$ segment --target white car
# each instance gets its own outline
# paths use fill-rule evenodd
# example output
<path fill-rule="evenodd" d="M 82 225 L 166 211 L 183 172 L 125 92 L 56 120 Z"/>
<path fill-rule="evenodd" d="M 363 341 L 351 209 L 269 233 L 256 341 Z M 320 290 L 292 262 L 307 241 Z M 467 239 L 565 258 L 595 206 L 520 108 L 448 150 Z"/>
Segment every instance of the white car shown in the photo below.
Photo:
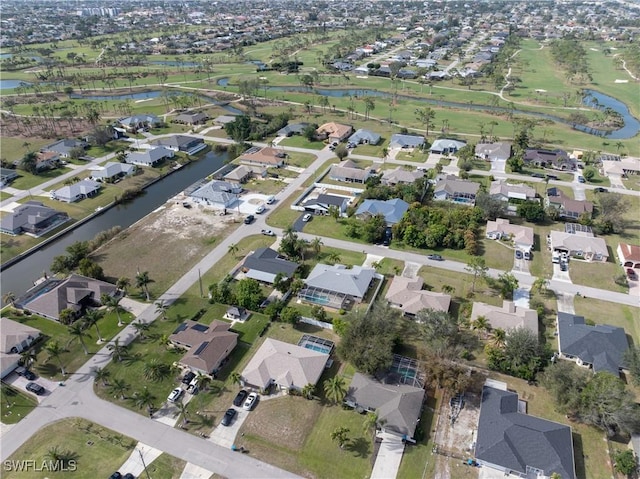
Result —
<path fill-rule="evenodd" d="M 254 392 L 253 392 L 249 394 L 249 395 L 242 406 L 244 410 L 251 411 L 255 406 L 258 400 L 258 394 Z"/>
<path fill-rule="evenodd" d="M 311 220 L 312 217 L 311 214 L 308 213 L 304 215 L 302 219 L 303 222 L 307 222 Z"/>
<path fill-rule="evenodd" d="M 272 230 L 264 229 L 260 231 L 263 235 L 270 236 L 275 236 L 275 234 Z"/>
<path fill-rule="evenodd" d="M 170 402 L 176 402 L 182 395 L 184 391 L 180 388 L 176 388 L 172 390 L 167 399 Z"/>
<path fill-rule="evenodd" d="M 262 204 L 258 206 L 256 210 L 256 213 L 259 214 L 263 213 L 266 209 L 264 205 L 265 204 Z"/>

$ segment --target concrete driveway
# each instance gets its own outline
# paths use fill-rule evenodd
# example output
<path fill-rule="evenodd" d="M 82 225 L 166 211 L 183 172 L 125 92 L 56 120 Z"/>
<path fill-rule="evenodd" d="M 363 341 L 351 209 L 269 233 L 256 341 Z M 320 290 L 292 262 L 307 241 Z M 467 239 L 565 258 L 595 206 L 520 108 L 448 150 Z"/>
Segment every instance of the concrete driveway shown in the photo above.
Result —
<path fill-rule="evenodd" d="M 627 189 L 622 181 L 621 176 L 619 175 L 610 174 L 608 177 L 610 181 L 611 185 L 611 187 L 616 188 Z"/>
<path fill-rule="evenodd" d="M 567 267 L 567 271 L 562 271 L 559 263 L 553 263 L 553 275 L 552 279 L 555 280 L 567 282 L 571 282 L 571 279 L 569 274 L 569 270 Z"/>
<path fill-rule="evenodd" d="M 516 271 L 527 274 L 530 274 L 529 266 L 530 262 L 524 259 L 525 258 L 517 259 L 514 255 L 514 260 L 513 271 Z"/>
<path fill-rule="evenodd" d="M 628 279 L 629 291 L 629 295 L 638 298 L 640 297 L 640 280 L 636 279 L 637 280 L 632 280 Z"/>
<path fill-rule="evenodd" d="M 4 379 L 3 381 L 24 392 L 28 395 L 37 399 L 38 403 L 42 402 L 54 391 L 60 386 L 59 382 L 50 380 L 39 376 L 33 381 L 46 389 L 45 394 L 38 396 L 30 392 L 26 391 L 26 386 L 30 381 L 14 372 Z"/>
<path fill-rule="evenodd" d="M 400 466 L 405 446 L 400 437 L 385 433 L 379 433 L 376 438 L 382 439 L 380 446 L 370 478 L 373 479 L 391 479 L 396 477 Z"/>
<path fill-rule="evenodd" d="M 131 453 L 129 458 L 125 462 L 118 470 L 123 475 L 127 473 L 131 473 L 136 477 L 142 477 L 145 467 L 150 464 L 162 454 L 161 450 L 153 448 L 149 446 L 139 442 Z M 144 464 L 141 459 L 141 454 L 144 461 Z"/>
<path fill-rule="evenodd" d="M 574 295 L 567 293 L 556 292 L 557 302 L 557 306 L 558 312 L 563 312 L 571 314 L 575 314 L 574 301 Z"/>
<path fill-rule="evenodd" d="M 495 176 L 496 175 L 505 175 L 506 173 L 506 160 L 492 160 L 491 163 L 491 174 Z"/>
<path fill-rule="evenodd" d="M 232 406 L 237 412 L 237 414 L 230 426 L 218 425 L 212 432 L 208 440 L 224 447 L 230 448 L 235 443 L 236 437 L 240 428 L 251 412 L 238 407 Z"/>

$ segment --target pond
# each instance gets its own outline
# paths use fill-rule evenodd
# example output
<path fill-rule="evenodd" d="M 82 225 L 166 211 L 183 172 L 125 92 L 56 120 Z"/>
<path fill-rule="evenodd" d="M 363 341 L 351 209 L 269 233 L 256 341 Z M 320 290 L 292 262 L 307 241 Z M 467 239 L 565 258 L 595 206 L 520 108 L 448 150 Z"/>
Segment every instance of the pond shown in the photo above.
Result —
<path fill-rule="evenodd" d="M 31 84 L 32 83 L 21 81 L 23 80 L 5 79 L 0 79 L 0 90 L 10 89 L 14 89 L 19 87 L 22 85 L 30 86 Z"/>
<path fill-rule="evenodd" d="M 627 105 L 620 101 L 614 98 L 594 90 L 584 90 L 584 94 L 583 103 L 588 106 L 593 108 L 604 109 L 609 108 L 621 115 L 625 125 L 620 129 L 601 135 L 611 139 L 624 139 L 634 137 L 640 130 L 640 121 L 633 117 Z"/>

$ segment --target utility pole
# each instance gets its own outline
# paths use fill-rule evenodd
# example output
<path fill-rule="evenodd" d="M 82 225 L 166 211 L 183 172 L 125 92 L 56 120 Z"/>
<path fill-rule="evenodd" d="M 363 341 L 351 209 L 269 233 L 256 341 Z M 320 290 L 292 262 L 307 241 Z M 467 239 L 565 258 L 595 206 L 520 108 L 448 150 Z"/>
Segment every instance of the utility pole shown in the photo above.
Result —
<path fill-rule="evenodd" d="M 200 269 L 198 269 L 198 273 L 199 285 L 200 293 L 201 297 L 204 297 L 203 292 L 202 281 Z"/>
<path fill-rule="evenodd" d="M 146 465 L 144 461 L 143 454 L 140 448 L 138 450 L 142 464 L 144 468 L 145 474 L 146 472 L 147 479 L 151 479 Z"/>

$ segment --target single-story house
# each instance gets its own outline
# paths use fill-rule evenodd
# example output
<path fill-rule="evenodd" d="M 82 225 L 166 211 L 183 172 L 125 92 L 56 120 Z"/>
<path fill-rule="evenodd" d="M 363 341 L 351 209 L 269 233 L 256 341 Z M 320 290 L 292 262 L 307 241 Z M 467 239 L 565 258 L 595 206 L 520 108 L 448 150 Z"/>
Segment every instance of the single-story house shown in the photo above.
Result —
<path fill-rule="evenodd" d="M 305 122 L 295 123 L 289 124 L 277 131 L 277 136 L 283 136 L 290 137 L 294 135 L 302 135 L 307 127 L 308 127 L 312 124 Z"/>
<path fill-rule="evenodd" d="M 49 278 L 28 291 L 14 303 L 16 307 L 53 320 L 59 320 L 59 313 L 65 309 L 69 309 L 80 315 L 85 308 L 102 306 L 100 300 L 103 293 L 112 296 L 118 294 L 115 286 L 107 282 L 75 274 L 72 274 L 64 280 Z"/>
<path fill-rule="evenodd" d="M 119 178 L 133 175 L 136 170 L 136 166 L 125 163 L 115 162 L 108 162 L 103 166 L 93 170 L 90 178 L 96 181 L 108 182 L 112 182 Z"/>
<path fill-rule="evenodd" d="M 425 393 L 425 389 L 405 384 L 388 384 L 359 373 L 355 373 L 344 400 L 345 404 L 351 407 L 377 413 L 378 425 L 383 432 L 392 434 L 405 439 L 412 439 L 420 419 Z"/>
<path fill-rule="evenodd" d="M 534 233 L 533 228 L 525 226 L 510 224 L 508 219 L 497 218 L 495 221 L 487 221 L 486 230 L 486 237 L 489 239 L 493 239 L 497 240 L 505 238 L 510 238 L 516 248 L 522 251 L 532 252 L 531 251 L 534 245 Z"/>
<path fill-rule="evenodd" d="M 204 124 L 209 118 L 208 114 L 201 112 L 185 112 L 176 116 L 174 120 L 175 122 L 189 125 L 193 125 Z"/>
<path fill-rule="evenodd" d="M 271 147 L 266 147 L 262 148 L 258 147 L 252 147 L 237 158 L 242 164 L 251 165 L 257 165 L 269 167 L 279 167 L 283 166 L 286 155 L 282 150 Z"/>
<path fill-rule="evenodd" d="M 598 262 L 607 262 L 609 255 L 607 245 L 604 239 L 595 236 L 591 233 L 578 231 L 574 233 L 562 231 L 555 231 L 551 230 L 550 235 L 551 247 L 553 251 L 567 252 L 571 256 L 589 261 Z"/>
<path fill-rule="evenodd" d="M 206 148 L 207 146 L 203 139 L 185 135 L 174 135 L 172 136 L 158 139 L 150 142 L 150 144 L 166 148 L 175 152 L 183 152 L 189 155 L 193 155 Z"/>
<path fill-rule="evenodd" d="M 131 152 L 126 155 L 125 163 L 136 165 L 153 167 L 165 159 L 174 157 L 174 151 L 171 150 L 164 147 L 160 147 L 152 149 L 138 152 Z"/>
<path fill-rule="evenodd" d="M 533 470 L 540 474 L 535 477 L 550 477 L 554 472 L 559 474 L 562 479 L 576 479 L 572 434 L 571 427 L 529 415 L 521 411 L 526 408 L 519 402 L 517 393 L 506 390 L 506 383 L 502 389 L 485 385 L 482 394 L 475 449 L 475 460 L 484 467 L 497 470 L 506 475 L 512 474 L 526 479 Z"/>
<path fill-rule="evenodd" d="M 40 331 L 33 327 L 4 317 L 0 317 L 0 353 L 7 354 L 18 354 L 28 349 L 40 336 Z"/>
<path fill-rule="evenodd" d="M 90 179 L 84 179 L 78 182 L 68 185 L 53 191 L 50 194 L 51 198 L 57 200 L 70 203 L 94 196 L 98 194 L 101 187 L 101 183 Z"/>
<path fill-rule="evenodd" d="M 308 384 L 316 384 L 325 368 L 329 356 L 327 354 L 273 339 L 268 337 L 251 359 L 241 374 L 243 386 L 252 386 L 264 390 L 274 385 L 283 390 L 287 391 L 291 389 L 301 390 Z"/>
<path fill-rule="evenodd" d="M 560 189 L 555 187 L 547 188 L 547 195 L 545 199 L 545 203 L 547 207 L 553 207 L 557 209 L 559 214 L 559 217 L 564 218 L 577 220 L 584 214 L 592 215 L 593 211 L 593 203 L 585 200 L 576 200 L 569 197 Z"/>
<path fill-rule="evenodd" d="M 619 243 L 617 249 L 617 253 L 619 261 L 622 266 L 626 268 L 640 269 L 640 246 L 623 243 Z"/>
<path fill-rule="evenodd" d="M 438 139 L 433 142 L 430 148 L 430 152 L 436 154 L 451 154 L 456 152 L 460 149 L 466 146 L 466 142 L 452 139 Z"/>
<path fill-rule="evenodd" d="M 388 200 L 384 200 L 365 199 L 359 206 L 355 214 L 360 219 L 367 218 L 381 213 L 384 217 L 388 227 L 400 222 L 405 213 L 409 208 L 409 204 L 403 200 L 398 198 Z"/>
<path fill-rule="evenodd" d="M 72 150 L 79 148 L 83 150 L 88 148 L 89 144 L 85 141 L 76 139 L 63 139 L 56 142 L 46 146 L 41 149 L 41 151 L 44 151 L 56 153 L 59 157 L 66 158 L 70 156 Z"/>
<path fill-rule="evenodd" d="M 238 334 L 229 331 L 231 323 L 214 320 L 211 324 L 207 325 L 191 320 L 189 320 L 180 324 L 176 330 L 169 336 L 169 340 L 173 346 L 187 349 L 187 353 L 179 360 L 179 364 L 193 371 L 205 374 L 215 374 L 237 344 Z"/>
<path fill-rule="evenodd" d="M 224 209 L 231 207 L 238 199 L 237 193 L 233 193 L 229 190 L 234 188 L 235 186 L 218 180 L 213 180 L 203 185 L 198 187 L 194 190 L 189 192 L 188 196 L 197 203 L 209 206 L 213 206 L 217 208 Z M 225 185 L 229 185 L 228 189 Z"/>
<path fill-rule="evenodd" d="M 375 269 L 356 265 L 348 269 L 344 264 L 328 265 L 319 263 L 313 268 L 305 282 L 305 287 L 298 292 L 298 297 L 302 300 L 341 310 L 347 303 L 361 302 L 365 297 L 376 275 Z"/>
<path fill-rule="evenodd" d="M 618 376 L 624 364 L 623 356 L 629 347 L 624 328 L 600 324 L 592 326 L 586 324 L 584 317 L 568 313 L 559 312 L 557 316 L 558 328 L 558 349 L 560 358 L 574 360 L 578 365 L 593 368 L 594 373 L 605 371 Z"/>
<path fill-rule="evenodd" d="M 280 256 L 278 252 L 270 248 L 259 248 L 247 256 L 244 261 L 242 269 L 246 277 L 271 284 L 273 284 L 277 275 L 280 274 L 284 276 L 284 279 L 292 278 L 294 273 L 299 266 L 299 264 L 288 260 L 284 257 Z"/>
<path fill-rule="evenodd" d="M 7 168 L 0 168 L 0 186 L 3 187 L 7 186 L 14 180 L 19 176 L 16 170 Z"/>
<path fill-rule="evenodd" d="M 370 167 L 361 168 L 353 161 L 347 159 L 338 164 L 332 166 L 329 173 L 329 176 L 331 180 L 364 184 L 370 177 L 374 175 L 374 170 Z"/>
<path fill-rule="evenodd" d="M 440 201 L 445 201 L 474 206 L 476 196 L 480 187 L 480 184 L 472 181 L 463 180 L 453 176 L 447 176 L 447 177 L 437 182 L 434 191 L 434 199 Z"/>
<path fill-rule="evenodd" d="M 381 182 L 383 185 L 394 186 L 398 184 L 412 184 L 419 179 L 425 177 L 425 172 L 421 170 L 410 171 L 400 166 L 392 170 L 385 170 L 381 178 Z"/>
<path fill-rule="evenodd" d="M 479 158 L 492 161 L 505 161 L 511 157 L 512 148 L 512 144 L 507 142 L 496 142 L 494 143 L 478 143 L 475 148 L 475 155 Z"/>
<path fill-rule="evenodd" d="M 339 209 L 340 216 L 345 216 L 350 199 L 347 197 L 328 194 L 320 194 L 316 197 L 307 199 L 302 205 L 306 211 L 310 211 L 319 214 L 328 215 L 331 207 L 334 206 Z"/>
<path fill-rule="evenodd" d="M 37 201 L 31 200 L 19 206 L 11 213 L 4 216 L 0 219 L 0 232 L 11 235 L 16 235 L 24 233 L 37 237 L 42 235 L 70 220 L 69 215 L 65 212 L 61 212 L 48 207 Z"/>
<path fill-rule="evenodd" d="M 500 180 L 496 180 L 491 182 L 489 191 L 489 195 L 493 198 L 507 202 L 512 199 L 532 201 L 536 199 L 536 191 L 534 188 L 524 184 L 511 184 Z"/>
<path fill-rule="evenodd" d="M 551 150 L 530 148 L 525 151 L 523 159 L 525 164 L 532 164 L 539 167 L 551 168 L 559 170 L 570 171 L 575 171 L 577 166 L 577 161 L 571 158 L 564 150 L 559 149 Z"/>
<path fill-rule="evenodd" d="M 393 306 L 402 310 L 405 315 L 410 316 L 414 316 L 421 310 L 427 309 L 445 312 L 449 310 L 451 299 L 451 295 L 423 290 L 424 281 L 421 277 L 409 278 L 395 275 L 384 298 Z"/>
<path fill-rule="evenodd" d="M 392 134 L 390 141 L 390 148 L 400 148 L 404 149 L 413 148 L 419 148 L 423 146 L 425 141 L 423 136 L 414 135 L 398 134 Z"/>
<path fill-rule="evenodd" d="M 640 158 L 623 157 L 617 161 L 606 160 L 602 162 L 602 170 L 607 175 L 615 175 L 627 177 L 633 174 L 640 174 Z"/>
<path fill-rule="evenodd" d="M 501 307 L 474 301 L 470 320 L 473 322 L 480 317 L 485 317 L 493 330 L 499 328 L 505 331 L 522 328 L 527 329 L 538 335 L 538 315 L 536 310 L 518 306 L 512 301 L 504 300 Z"/>
<path fill-rule="evenodd" d="M 322 125 L 316 129 L 316 137 L 320 140 L 327 140 L 331 142 L 340 142 L 344 140 L 352 134 L 353 130 L 352 126 L 348 125 L 341 124 L 334 122 L 330 122 Z"/>
<path fill-rule="evenodd" d="M 117 123 L 128 132 L 136 132 L 141 129 L 145 129 L 154 127 L 162 123 L 162 119 L 155 115 L 151 114 L 141 114 L 132 116 L 119 119 Z"/>
<path fill-rule="evenodd" d="M 52 151 L 41 151 L 36 154 L 36 163 L 35 167 L 38 172 L 48 170 L 55 169 L 59 167 L 61 163 L 60 154 Z"/>
<path fill-rule="evenodd" d="M 363 144 L 376 145 L 380 142 L 381 136 L 375 132 L 365 129 L 359 129 L 349 137 L 348 140 L 349 143 L 359 144 Z"/>
<path fill-rule="evenodd" d="M 224 180 L 233 183 L 239 184 L 243 184 L 247 182 L 253 175 L 253 169 L 246 165 L 241 165 L 224 175 Z"/>
<path fill-rule="evenodd" d="M 223 127 L 227 124 L 236 121 L 237 117 L 234 115 L 221 115 L 217 117 L 213 120 L 214 125 L 215 124 L 220 125 Z"/>

